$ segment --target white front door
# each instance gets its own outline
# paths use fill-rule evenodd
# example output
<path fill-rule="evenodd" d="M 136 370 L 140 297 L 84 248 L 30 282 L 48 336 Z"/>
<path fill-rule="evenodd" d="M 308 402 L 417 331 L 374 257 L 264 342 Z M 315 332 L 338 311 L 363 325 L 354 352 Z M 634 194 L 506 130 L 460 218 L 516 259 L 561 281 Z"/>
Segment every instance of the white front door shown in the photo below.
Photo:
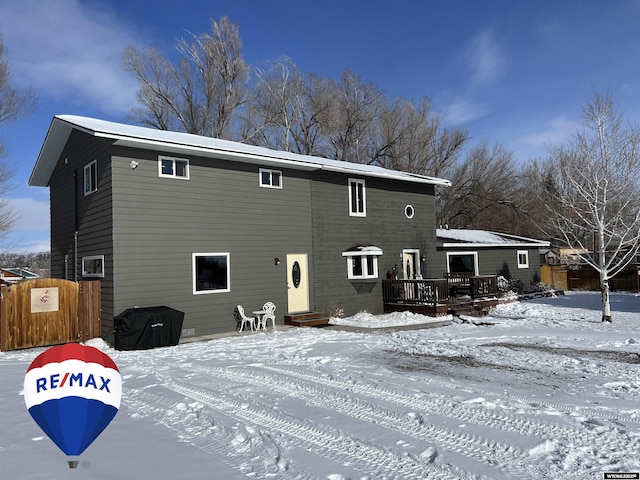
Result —
<path fill-rule="evenodd" d="M 307 254 L 287 254 L 287 276 L 288 298 L 288 313 L 294 313 L 309 312 L 309 290 L 308 281 Z"/>
<path fill-rule="evenodd" d="M 419 249 L 404 249 L 403 252 L 403 265 L 404 279 L 415 279 L 421 277 L 421 271 Z"/>

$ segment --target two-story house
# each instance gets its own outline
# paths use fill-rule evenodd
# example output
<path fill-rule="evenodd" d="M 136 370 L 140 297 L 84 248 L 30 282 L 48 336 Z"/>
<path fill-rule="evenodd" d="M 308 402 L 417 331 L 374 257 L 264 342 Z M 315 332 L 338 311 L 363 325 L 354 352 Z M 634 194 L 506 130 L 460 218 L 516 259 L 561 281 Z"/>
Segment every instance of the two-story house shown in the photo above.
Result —
<path fill-rule="evenodd" d="M 113 318 L 127 308 L 165 305 L 185 312 L 183 335 L 203 335 L 234 330 L 233 309 L 238 303 L 250 311 L 270 300 L 277 305 L 278 322 L 287 314 L 312 311 L 325 312 L 340 310 L 348 316 L 364 309 L 373 313 L 383 312 L 381 280 L 394 270 L 411 269 L 411 275 L 440 275 L 447 265 L 436 251 L 435 187 L 450 185 L 447 180 L 262 148 L 216 139 L 66 115 L 53 118 L 28 184 L 50 188 L 51 222 L 51 276 L 73 280 L 98 279 L 102 281 L 102 313 L 103 337 L 113 340 Z"/>

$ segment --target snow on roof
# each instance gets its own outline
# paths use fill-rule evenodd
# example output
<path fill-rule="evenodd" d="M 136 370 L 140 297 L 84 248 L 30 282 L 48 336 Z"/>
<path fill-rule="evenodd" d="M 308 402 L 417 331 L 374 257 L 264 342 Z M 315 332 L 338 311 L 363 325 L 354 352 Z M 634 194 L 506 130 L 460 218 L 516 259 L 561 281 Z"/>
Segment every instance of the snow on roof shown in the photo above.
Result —
<path fill-rule="evenodd" d="M 462 229 L 437 229 L 436 232 L 438 246 L 447 247 L 465 246 L 488 247 L 549 247 L 550 242 L 507 234 L 482 230 Z"/>
<path fill-rule="evenodd" d="M 447 186 L 452 185 L 449 180 L 387 169 L 378 166 L 366 165 L 280 151 L 230 141 L 190 134 L 129 125 L 80 116 L 66 115 L 57 115 L 53 119 L 29 180 L 29 186 L 47 186 L 52 173 L 71 131 L 75 129 L 97 137 L 112 139 L 114 145 L 151 149 L 167 153 L 186 154 L 220 158 L 242 162 L 293 168 L 307 170 L 322 170 L 420 183 Z"/>

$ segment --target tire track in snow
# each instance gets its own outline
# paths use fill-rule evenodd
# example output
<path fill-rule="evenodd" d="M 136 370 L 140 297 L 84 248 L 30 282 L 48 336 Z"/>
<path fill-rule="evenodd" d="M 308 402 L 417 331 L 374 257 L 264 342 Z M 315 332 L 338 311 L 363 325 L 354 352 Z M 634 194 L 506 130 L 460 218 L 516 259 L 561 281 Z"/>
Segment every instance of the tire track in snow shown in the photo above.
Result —
<path fill-rule="evenodd" d="M 309 450 L 369 474 L 373 468 L 376 475 L 388 478 L 427 480 L 432 479 L 444 480 L 449 479 L 454 480 L 480 478 L 475 475 L 453 467 L 422 462 L 412 456 L 398 453 L 392 450 L 380 448 L 361 439 L 324 425 L 315 425 L 267 408 L 259 408 L 255 402 L 250 403 L 225 397 L 206 388 L 174 380 L 164 385 L 165 387 L 233 417 L 240 418 L 247 422 L 275 431 L 292 438 L 301 443 Z"/>
<path fill-rule="evenodd" d="M 530 437 L 537 437 L 543 440 L 565 438 L 573 443 L 577 441 L 583 445 L 607 451 L 640 451 L 640 438 L 633 438 L 620 431 L 593 432 L 529 418 L 521 418 L 504 412 L 488 411 L 472 407 L 463 403 L 456 403 L 443 399 L 421 398 L 383 387 L 368 385 L 307 372 L 295 367 L 279 365 L 264 365 L 264 369 L 280 372 L 305 380 L 332 387 L 350 391 L 369 398 L 377 398 L 414 409 L 420 409 L 466 422 L 515 433 Z M 564 405 L 558 405 L 558 410 L 565 410 L 575 414 L 585 415 L 584 411 L 575 409 Z M 508 398 L 531 403 L 531 399 L 506 394 Z M 473 390 L 474 393 L 482 393 L 492 396 L 496 396 L 495 392 Z M 619 420 L 619 417 L 611 416 L 612 420 Z M 446 388 L 453 388 L 449 384 Z M 545 403 L 550 406 L 554 404 Z"/>
<path fill-rule="evenodd" d="M 341 392 L 346 390 L 342 384 L 331 384 L 331 389 L 314 386 L 308 383 L 318 379 L 305 377 L 303 382 L 284 377 L 271 375 L 268 377 L 264 374 L 237 368 L 221 368 L 199 367 L 191 365 L 189 369 L 212 376 L 221 377 L 229 380 L 251 383 L 271 392 L 276 391 L 291 397 L 302 399 L 308 404 L 339 412 L 352 418 L 359 419 L 425 442 L 432 443 L 443 449 L 480 462 L 514 476 L 523 474 L 523 467 L 527 470 L 525 454 L 521 449 L 476 435 L 429 423 L 423 418 L 412 418 L 408 415 L 397 413 Z M 406 401 L 402 405 L 415 410 L 417 406 Z M 535 467 L 529 465 L 530 473 L 536 475 L 540 473 Z M 384 400 L 389 398 L 378 394 L 367 396 Z M 452 415 L 458 421 L 460 416 Z"/>
<path fill-rule="evenodd" d="M 286 462 L 284 466 L 279 466 L 281 454 L 280 448 L 273 440 L 262 435 L 257 441 L 261 443 L 259 447 L 242 445 L 248 440 L 241 437 L 239 433 L 228 427 L 222 426 L 219 420 L 212 417 L 194 405 L 185 406 L 183 402 L 176 402 L 160 395 L 136 389 L 129 389 L 123 397 L 123 403 L 142 416 L 150 418 L 162 425 L 176 432 L 180 440 L 189 443 L 207 454 L 214 455 L 223 460 L 228 465 L 246 475 L 250 475 L 259 478 L 277 478 L 283 474 L 288 479 L 303 479 L 308 480 L 312 478 L 308 472 L 300 469 L 293 464 Z M 271 456 L 274 460 L 273 464 L 268 465 L 263 461 L 251 462 L 247 460 L 251 455 L 251 448 L 259 448 L 262 456 L 266 450 L 271 452 Z M 236 463 L 232 463 L 228 459 L 233 459 Z"/>

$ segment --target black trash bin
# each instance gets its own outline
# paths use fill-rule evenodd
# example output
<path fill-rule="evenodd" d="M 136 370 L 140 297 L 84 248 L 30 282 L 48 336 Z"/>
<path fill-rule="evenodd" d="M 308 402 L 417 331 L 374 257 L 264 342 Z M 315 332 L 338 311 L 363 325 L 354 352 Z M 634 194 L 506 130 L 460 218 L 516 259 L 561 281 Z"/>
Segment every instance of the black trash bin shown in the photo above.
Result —
<path fill-rule="evenodd" d="M 185 313 L 166 306 L 148 307 L 127 309 L 114 318 L 115 350 L 138 350 L 177 345 L 179 341 Z"/>

